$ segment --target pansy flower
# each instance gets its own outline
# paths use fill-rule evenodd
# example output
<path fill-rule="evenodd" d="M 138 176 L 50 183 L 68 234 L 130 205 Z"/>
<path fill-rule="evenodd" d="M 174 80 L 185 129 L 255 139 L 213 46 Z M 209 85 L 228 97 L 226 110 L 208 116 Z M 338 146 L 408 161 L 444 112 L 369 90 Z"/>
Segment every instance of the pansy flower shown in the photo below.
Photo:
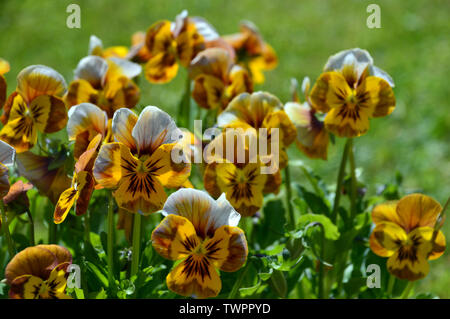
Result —
<path fill-rule="evenodd" d="M 164 20 L 159 21 L 150 26 L 146 34 L 146 46 L 151 56 L 145 65 L 145 77 L 152 83 L 166 83 L 172 80 L 176 76 L 178 69 L 178 63 L 187 68 L 192 60 L 201 50 L 205 49 L 205 40 L 202 34 L 199 33 L 194 19 L 188 16 L 186 10 L 177 16 L 175 22 Z"/>
<path fill-rule="evenodd" d="M 441 205 L 436 201 L 428 196 L 420 194 L 412 194 L 404 197 L 398 201 L 389 202 L 376 206 L 372 212 L 372 219 L 375 224 L 375 226 L 370 237 L 370 247 L 375 254 L 384 257 L 388 257 L 387 266 L 389 272 L 398 278 L 413 281 L 423 278 L 428 274 L 429 270 L 428 260 L 433 260 L 439 258 L 444 252 L 446 245 L 445 238 L 442 232 L 438 229 L 434 241 L 432 241 L 436 221 L 442 210 Z"/>
<path fill-rule="evenodd" d="M 71 187 L 62 192 L 55 207 L 54 214 L 54 220 L 55 224 L 62 223 L 65 219 L 71 208 L 76 202 L 76 215 L 79 216 L 85 214 L 87 210 L 95 184 L 94 178 L 92 172 L 94 161 L 97 155 L 97 149 L 102 139 L 102 135 L 98 134 L 91 142 L 88 146 L 87 150 L 81 155 L 75 165 L 75 169 L 72 181 Z"/>
<path fill-rule="evenodd" d="M 37 246 L 29 247 L 23 250 L 13 257 L 7 266 L 5 272 L 6 281 L 10 285 L 9 296 L 13 299 L 71 299 L 65 292 L 68 274 L 67 269 L 72 262 L 72 255 L 66 248 L 56 245 L 39 245 Z"/>
<path fill-rule="evenodd" d="M 71 180 L 66 174 L 64 165 L 57 167 L 53 167 L 56 158 L 49 156 L 43 156 L 37 155 L 29 151 L 21 153 L 18 153 L 16 157 L 16 161 L 18 169 L 20 175 L 24 177 L 34 185 L 39 191 L 41 193 L 48 197 L 55 206 L 62 192 L 71 186 Z"/>
<path fill-rule="evenodd" d="M 248 252 L 247 243 L 244 232 L 237 227 L 240 217 L 223 195 L 216 201 L 203 191 L 191 189 L 181 189 L 169 196 L 162 211 L 165 217 L 152 233 L 152 245 L 159 254 L 165 258 L 176 261 L 180 261 L 167 276 L 166 280 L 168 288 L 179 295 L 200 298 L 216 297 L 221 289 L 221 281 L 218 271 L 233 272 L 241 268 L 246 260 Z"/>
<path fill-rule="evenodd" d="M 205 188 L 213 197 L 217 198 L 223 193 L 231 204 L 241 215 L 246 217 L 254 215 L 263 205 L 263 198 L 264 194 L 273 193 L 278 193 L 281 183 L 281 175 L 278 167 L 270 171 L 269 166 L 273 164 L 270 155 L 262 156 L 258 155 L 256 147 L 257 141 L 256 131 L 252 128 L 248 128 L 245 130 L 239 130 L 227 129 L 207 145 L 205 152 L 207 163 L 204 173 L 204 184 Z M 227 153 L 232 150 L 229 147 L 231 142 L 233 142 L 233 147 L 232 154 Z M 250 150 L 250 146 L 255 146 L 254 151 Z"/>
<path fill-rule="evenodd" d="M 22 70 L 19 74 L 17 78 L 18 85 L 16 91 L 12 93 L 6 102 L 1 120 L 4 125 L 0 132 L 0 139 L 6 142 L 15 148 L 18 153 L 24 152 L 31 148 L 36 144 L 38 137 L 38 132 L 47 133 L 52 133 L 61 130 L 67 124 L 67 112 L 65 104 L 61 97 L 66 92 L 66 84 L 64 78 L 57 72 L 51 68 L 41 65 L 32 65 Z"/>
<path fill-rule="evenodd" d="M 240 33 L 225 36 L 222 38 L 226 41 L 235 49 L 238 63 L 249 69 L 254 83 L 258 84 L 263 83 L 265 79 L 262 71 L 274 69 L 278 63 L 278 59 L 274 50 L 269 44 L 264 41 L 257 27 L 251 21 L 242 21 L 240 25 Z"/>
<path fill-rule="evenodd" d="M 324 71 L 316 82 L 310 94 L 310 100 L 314 109 L 326 114 L 325 123 L 326 129 L 340 137 L 356 137 L 365 134 L 369 128 L 369 119 L 375 117 L 383 117 L 392 113 L 395 107 L 395 97 L 392 89 L 393 83 L 389 75 L 373 65 L 372 59 L 367 51 L 352 48 L 331 57 L 325 67 Z"/>
<path fill-rule="evenodd" d="M 141 66 L 137 64 L 123 59 L 112 57 L 108 59 L 104 59 L 98 56 L 91 55 L 83 58 L 79 63 L 75 71 L 75 79 L 70 84 L 65 99 L 69 107 L 85 102 L 89 102 L 98 106 L 107 113 L 110 119 L 116 110 L 122 107 L 133 108 L 140 98 L 140 91 L 138 87 L 131 79 L 140 74 L 141 70 Z"/>
<path fill-rule="evenodd" d="M 219 127 L 226 128 L 248 128 L 252 127 L 259 132 L 259 129 L 267 129 L 268 153 L 279 153 L 280 159 L 280 168 L 284 168 L 287 162 L 287 154 L 285 148 L 291 144 L 295 140 L 297 133 L 295 127 L 284 110 L 283 105 L 279 99 L 270 93 L 260 91 L 251 94 L 247 93 L 243 93 L 237 96 L 231 101 L 227 107 L 218 117 L 217 122 Z M 272 129 L 278 129 L 279 140 L 275 142 L 277 150 L 271 150 Z"/>
<path fill-rule="evenodd" d="M 127 58 L 128 59 L 134 61 L 138 63 L 146 63 L 151 57 L 150 51 L 148 49 L 146 45 L 146 33 L 142 31 L 136 31 L 131 37 L 131 47 L 128 53 Z"/>
<path fill-rule="evenodd" d="M 125 59 L 127 56 L 129 52 L 128 48 L 125 46 L 116 46 L 105 48 L 103 47 L 103 43 L 101 39 L 94 35 L 90 36 L 88 55 L 94 55 L 99 56 L 103 58 L 109 58 L 113 57 Z"/>
<path fill-rule="evenodd" d="M 69 119 L 67 125 L 67 129 L 69 140 L 75 142 L 74 147 L 74 156 L 77 161 L 81 154 L 85 152 L 88 148 L 89 143 L 98 135 L 101 134 L 101 140 L 105 143 L 112 142 L 111 122 L 108 118 L 107 113 L 95 105 L 90 103 L 81 103 L 70 108 L 68 115 Z"/>
<path fill-rule="evenodd" d="M 121 108 L 116 112 L 112 121 L 112 131 L 114 139 L 118 142 L 103 144 L 100 149 L 99 154 L 95 162 L 93 173 L 96 180 L 102 187 L 114 189 L 114 196 L 119 207 L 135 213 L 149 214 L 161 209 L 167 197 L 163 187 L 175 188 L 184 184 L 190 174 L 191 167 L 188 159 L 181 157 L 179 163 L 172 161 L 172 150 L 179 139 L 183 137 L 183 133 L 177 128 L 173 119 L 165 112 L 154 106 L 147 106 L 138 117 L 134 112 L 126 108 Z"/>
<path fill-rule="evenodd" d="M 296 145 L 304 154 L 311 158 L 320 158 L 326 160 L 329 141 L 329 134 L 324 125 L 323 121 L 317 117 L 316 111 L 310 106 L 308 92 L 309 94 L 309 78 L 305 78 L 302 87 L 305 98 L 305 102 L 301 103 L 296 92 L 297 88 L 297 82 L 293 80 L 293 87 L 294 94 L 292 102 L 287 102 L 284 107 L 285 111 L 297 129 Z"/>
<path fill-rule="evenodd" d="M 209 109 L 214 109 L 223 110 L 234 97 L 244 92 L 252 92 L 253 88 L 251 80 L 247 71 L 240 66 L 234 64 L 232 59 L 227 51 L 221 48 L 209 48 L 199 53 L 191 62 L 189 69 L 190 76 L 194 81 L 194 87 L 192 92 L 192 96 L 199 106 Z"/>

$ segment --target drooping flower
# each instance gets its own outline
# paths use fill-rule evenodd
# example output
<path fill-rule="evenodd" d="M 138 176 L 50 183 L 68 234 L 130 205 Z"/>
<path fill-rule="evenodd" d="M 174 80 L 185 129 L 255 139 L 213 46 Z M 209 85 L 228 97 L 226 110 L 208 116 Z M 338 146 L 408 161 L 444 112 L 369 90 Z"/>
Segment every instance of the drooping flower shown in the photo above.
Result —
<path fill-rule="evenodd" d="M 109 58 L 114 57 L 124 59 L 126 58 L 129 52 L 128 48 L 125 46 L 114 46 L 104 49 L 102 40 L 97 37 L 98 36 L 92 35 L 90 37 L 88 54 L 90 55 L 94 55 L 99 56 L 103 58 Z"/>
<path fill-rule="evenodd" d="M 89 143 L 99 134 L 101 135 L 101 140 L 105 143 L 112 142 L 111 121 L 113 120 L 108 120 L 108 116 L 107 113 L 95 105 L 90 103 L 83 103 L 73 106 L 68 113 L 68 118 L 67 129 L 69 140 L 75 141 L 74 150 L 74 155 L 75 159 L 79 158 L 81 154 L 85 152 L 88 148 Z"/>
<path fill-rule="evenodd" d="M 65 292 L 68 277 L 67 268 L 72 262 L 72 256 L 66 248 L 56 245 L 38 245 L 36 246 L 27 248 L 18 253 L 9 263 L 6 268 L 5 273 L 6 280 L 10 287 L 9 296 L 13 299 L 71 299 Z"/>
<path fill-rule="evenodd" d="M 309 78 L 305 78 L 302 86 L 305 97 L 305 102 L 301 103 L 297 95 L 295 94 L 292 102 L 287 102 L 284 107 L 285 111 L 297 129 L 296 145 L 304 154 L 311 158 L 320 158 L 326 160 L 329 141 L 329 134 L 325 127 L 323 122 L 317 117 L 316 112 L 310 105 L 308 93 L 309 93 Z M 294 81 L 295 91 L 296 92 L 296 81 Z"/>
<path fill-rule="evenodd" d="M 273 170 L 270 169 L 273 159 L 270 155 L 262 156 L 257 152 L 257 134 L 254 128 L 249 128 L 242 130 L 227 129 L 206 146 L 206 157 L 207 165 L 204 172 L 204 185 L 209 194 L 216 198 L 224 193 L 226 198 L 237 211 L 244 217 L 253 216 L 263 205 L 263 195 L 270 193 L 278 193 L 281 182 L 281 176 L 279 168 L 275 163 Z"/>
<path fill-rule="evenodd" d="M 55 207 L 54 214 L 54 220 L 55 224 L 59 224 L 64 221 L 73 205 L 76 203 L 76 212 L 77 216 L 84 215 L 87 210 L 95 184 L 94 178 L 92 172 L 93 165 L 97 155 L 97 150 L 102 138 L 102 134 L 97 134 L 89 144 L 86 151 L 81 155 L 76 163 L 73 177 L 71 187 L 62 192 Z"/>
<path fill-rule="evenodd" d="M 39 131 L 45 133 L 52 133 L 60 130 L 67 124 L 67 112 L 65 104 L 61 97 L 66 92 L 66 84 L 64 78 L 57 72 L 51 68 L 41 65 L 32 65 L 22 70 L 19 74 L 17 78 L 18 85 L 16 91 L 11 94 L 5 104 L 3 114 L 1 120 L 4 125 L 0 132 L 0 139 L 6 142 L 15 148 L 18 153 L 26 151 L 34 146 L 37 141 Z"/>
<path fill-rule="evenodd" d="M 192 59 L 201 51 L 205 49 L 205 39 L 202 34 L 206 34 L 211 29 L 205 30 L 201 34 L 197 27 L 195 18 L 189 17 L 186 10 L 177 16 L 175 22 L 164 20 L 159 21 L 150 26 L 146 34 L 146 46 L 151 56 L 144 68 L 146 79 L 152 83 L 166 83 L 172 80 L 176 75 L 180 64 L 185 67 L 188 67 Z"/>
<path fill-rule="evenodd" d="M 314 109 L 326 114 L 325 123 L 326 129 L 340 137 L 356 137 L 365 134 L 369 128 L 369 119 L 375 117 L 382 117 L 391 114 L 395 107 L 395 97 L 392 89 L 393 83 L 389 75 L 373 65 L 373 60 L 367 51 L 359 49 L 354 49 L 341 52 L 331 57 L 325 66 L 324 71 L 316 82 L 310 94 L 310 100 Z"/>
<path fill-rule="evenodd" d="M 375 225 L 369 240 L 371 250 L 376 254 L 382 257 L 389 257 L 387 264 L 388 271 L 392 274 L 401 279 L 413 281 L 423 278 L 428 274 L 429 270 L 428 260 L 433 260 L 439 258 L 444 252 L 446 246 L 445 237 L 441 231 L 437 230 L 434 241 L 432 241 L 436 221 L 442 209 L 441 205 L 436 201 L 428 196 L 420 194 L 412 194 L 404 197 L 398 201 L 389 202 L 376 206 L 372 212 L 372 219 Z"/>
<path fill-rule="evenodd" d="M 184 184 L 190 174 L 191 165 L 188 159 L 182 156 L 179 163 L 173 162 L 171 153 L 178 141 L 184 134 L 177 128 L 175 123 L 169 115 L 155 106 L 147 106 L 138 117 L 134 112 L 126 108 L 122 108 L 116 111 L 112 123 L 112 131 L 116 142 L 103 144 L 100 149 L 93 171 L 96 181 L 103 187 L 115 190 L 113 194 L 119 207 L 135 213 L 149 214 L 161 209 L 167 197 L 163 187 L 176 188 Z"/>
<path fill-rule="evenodd" d="M 194 81 L 194 87 L 192 95 L 197 104 L 203 108 L 223 110 L 234 97 L 244 92 L 252 92 L 253 88 L 251 80 L 247 71 L 240 66 L 234 64 L 232 58 L 226 50 L 221 48 L 209 48 L 199 53 L 191 62 L 189 69 L 190 76 Z"/>
<path fill-rule="evenodd" d="M 278 63 L 278 59 L 274 50 L 269 44 L 264 41 L 257 27 L 251 21 L 242 21 L 240 24 L 240 33 L 224 36 L 223 39 L 233 46 L 232 47 L 236 50 L 237 63 L 249 69 L 254 83 L 257 84 L 263 83 L 265 79 L 263 71 L 274 69 Z"/>
<path fill-rule="evenodd" d="M 140 92 L 139 87 L 131 80 L 141 73 L 141 66 L 135 63 L 122 59 L 113 57 L 106 59 L 96 56 L 91 55 L 83 58 L 79 63 L 75 71 L 75 79 L 70 84 L 65 99 L 69 107 L 86 102 L 94 104 L 98 106 L 107 113 L 110 119 L 116 110 L 122 107 L 132 108 L 136 105 L 140 97 Z"/>
<path fill-rule="evenodd" d="M 21 153 L 18 153 L 16 157 L 17 166 L 20 174 L 33 184 L 39 191 L 41 193 L 48 197 L 53 204 L 56 205 L 61 193 L 70 187 L 71 183 L 71 179 L 67 176 L 64 166 L 52 167 L 55 162 L 55 158 L 50 156 L 43 156 L 37 155 L 29 151 Z"/>
<path fill-rule="evenodd" d="M 285 148 L 291 144 L 295 140 L 297 133 L 295 127 L 284 110 L 283 105 L 279 99 L 270 93 L 260 91 L 251 94 L 247 93 L 243 93 L 237 96 L 231 101 L 227 107 L 218 117 L 217 122 L 219 127 L 226 128 L 242 128 L 244 129 L 252 127 L 258 131 L 261 129 L 267 129 L 267 137 L 268 144 L 267 148 L 269 153 L 279 152 L 280 160 L 280 168 L 284 168 L 287 162 L 287 154 Z M 278 129 L 279 140 L 274 142 L 278 150 L 271 150 L 272 129 Z"/>
<path fill-rule="evenodd" d="M 192 189 L 180 189 L 168 197 L 162 212 L 165 217 L 152 233 L 152 245 L 159 254 L 165 258 L 176 261 L 182 260 L 167 276 L 166 281 L 169 289 L 180 295 L 201 298 L 216 297 L 221 289 L 221 280 L 217 270 L 228 272 L 234 272 L 241 268 L 246 260 L 248 252 L 247 243 L 244 232 L 237 227 L 240 217 L 223 195 L 216 201 L 204 192 Z"/>

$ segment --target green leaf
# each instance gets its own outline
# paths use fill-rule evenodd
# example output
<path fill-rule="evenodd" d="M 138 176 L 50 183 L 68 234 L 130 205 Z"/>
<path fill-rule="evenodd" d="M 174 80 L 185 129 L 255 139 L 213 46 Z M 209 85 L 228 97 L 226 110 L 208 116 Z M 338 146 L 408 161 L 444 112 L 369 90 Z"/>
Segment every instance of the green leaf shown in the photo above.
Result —
<path fill-rule="evenodd" d="M 104 288 L 107 288 L 109 284 L 108 281 L 108 280 L 104 273 L 94 264 L 92 262 L 86 261 L 87 267 L 89 272 L 91 272 L 94 276 Z"/>
<path fill-rule="evenodd" d="M 322 224 L 324 228 L 325 234 L 325 238 L 331 240 L 336 240 L 339 238 L 340 234 L 338 228 L 332 222 L 329 218 L 323 215 L 313 214 L 307 214 L 300 217 L 298 221 L 300 226 L 306 227 L 306 225 L 316 222 L 318 222 Z"/>
<path fill-rule="evenodd" d="M 308 191 L 303 187 L 297 184 L 297 188 L 299 192 L 299 194 L 305 201 L 310 208 L 313 213 L 317 214 L 321 214 L 329 216 L 330 214 L 330 208 L 327 203 L 325 199 L 321 197 L 314 193 Z"/>

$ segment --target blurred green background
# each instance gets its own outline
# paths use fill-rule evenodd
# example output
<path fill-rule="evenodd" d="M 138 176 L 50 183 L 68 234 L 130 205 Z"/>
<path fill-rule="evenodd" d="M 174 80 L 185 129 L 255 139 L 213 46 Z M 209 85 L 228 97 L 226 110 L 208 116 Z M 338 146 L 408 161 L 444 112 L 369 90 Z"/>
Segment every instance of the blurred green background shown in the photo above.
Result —
<path fill-rule="evenodd" d="M 91 1 L 60 0 L 56 1 L 0 0 L 0 56 L 10 62 L 11 70 L 6 76 L 10 92 L 14 89 L 16 74 L 30 64 L 44 64 L 56 69 L 70 81 L 78 61 L 87 54 L 89 37 L 93 33 L 103 40 L 105 47 L 116 45 L 130 45 L 130 35 L 137 30 L 145 30 L 158 19 L 172 19 L 184 9 L 188 9 L 190 15 L 202 16 L 212 23 L 222 35 L 237 32 L 240 19 L 251 20 L 258 26 L 266 41 L 273 46 L 279 56 L 279 66 L 266 74 L 266 83 L 254 89 L 266 90 L 276 95 L 284 102 L 290 99 L 289 86 L 292 76 L 300 81 L 308 75 L 314 83 L 329 56 L 341 50 L 356 47 L 367 49 L 372 55 L 377 66 L 387 71 L 394 78 L 397 107 L 389 117 L 372 120 L 370 132 L 356 141 L 356 164 L 362 168 L 362 178 L 369 186 L 368 193 L 373 195 L 381 184 L 394 181 L 396 172 L 402 173 L 404 186 L 408 192 L 421 191 L 433 197 L 443 204 L 450 194 L 450 125 L 448 72 L 450 59 L 449 24 L 450 1 L 376 1 L 381 8 L 381 29 L 370 29 L 366 26 L 367 6 L 375 1 L 343 1 L 253 0 L 228 1 L 224 0 L 136 1 L 111 0 Z M 157 105 L 174 115 L 183 87 L 185 71 L 181 69 L 176 79 L 167 85 L 151 85 L 142 78 L 140 82 L 142 93 L 141 105 Z M 418 291 L 430 291 L 442 297 L 450 297 L 450 256 L 448 252 L 437 261 L 432 261 L 430 274 L 419 284 Z M 341 139 L 329 147 L 329 161 L 314 161 L 300 157 L 327 181 L 333 183 L 336 177 L 343 144 Z M 81 6 L 81 29 L 68 29 L 66 8 L 72 2 Z M 450 237 L 450 219 L 445 226 L 447 241 Z M 300 171 L 293 171 L 296 180 L 304 178 Z"/>

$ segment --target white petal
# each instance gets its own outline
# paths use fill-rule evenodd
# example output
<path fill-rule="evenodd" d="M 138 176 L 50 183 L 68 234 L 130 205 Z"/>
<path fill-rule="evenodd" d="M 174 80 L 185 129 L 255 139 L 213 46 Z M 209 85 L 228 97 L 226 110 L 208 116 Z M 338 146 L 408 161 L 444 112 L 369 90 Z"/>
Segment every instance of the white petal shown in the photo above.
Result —
<path fill-rule="evenodd" d="M 392 87 L 396 87 L 392 78 L 388 73 L 381 69 L 375 66 L 371 66 L 371 75 L 382 78 L 383 79 Z"/>
<path fill-rule="evenodd" d="M 127 108 L 119 108 L 114 114 L 112 122 L 112 130 L 115 140 L 124 144 L 132 150 L 136 150 L 136 144 L 134 139 L 132 135 L 132 131 L 136 123 L 138 118 L 136 114 L 131 110 Z"/>
<path fill-rule="evenodd" d="M 334 55 L 329 58 L 324 68 L 324 71 L 340 70 L 343 66 L 345 60 L 348 55 L 352 55 L 355 60 L 359 63 L 362 63 L 371 65 L 373 64 L 373 60 L 368 51 L 357 48 L 346 50 L 341 51 Z"/>
<path fill-rule="evenodd" d="M 125 59 L 123 59 L 115 57 L 112 57 L 108 59 L 113 62 L 121 68 L 122 74 L 131 79 L 137 76 L 141 73 L 142 69 L 141 65 L 132 62 Z"/>
<path fill-rule="evenodd" d="M 13 165 L 15 157 L 15 150 L 13 147 L 6 143 L 0 140 L 0 163 L 7 166 L 12 165 Z"/>
<path fill-rule="evenodd" d="M 195 24 L 197 31 L 200 35 L 202 35 L 205 41 L 212 41 L 217 39 L 220 37 L 218 32 L 216 30 L 208 21 L 203 18 L 199 17 L 190 17 L 191 21 Z"/>
<path fill-rule="evenodd" d="M 100 86 L 107 72 L 108 68 L 108 64 L 106 60 L 98 56 L 91 56 L 93 55 L 82 58 L 76 68 L 74 72 L 75 76 L 75 79 L 83 79 L 88 81 L 92 86 L 96 87 Z"/>
<path fill-rule="evenodd" d="M 151 153 L 159 147 L 164 144 L 174 143 L 183 137 L 182 131 L 178 129 L 173 119 L 165 112 L 155 106 L 147 106 L 141 113 L 132 131 L 132 135 L 136 143 L 138 150 Z"/>
<path fill-rule="evenodd" d="M 81 103 L 70 108 L 68 112 L 68 118 L 67 129 L 68 135 L 71 140 L 75 139 L 77 135 L 81 133 L 87 129 L 92 129 L 103 135 L 107 134 L 106 133 L 106 129 L 108 120 L 107 113 L 95 105 L 90 103 Z"/>
<path fill-rule="evenodd" d="M 102 40 L 97 37 L 98 36 L 92 35 L 90 37 L 89 45 L 89 49 L 88 54 L 91 55 L 94 50 L 98 48 L 101 50 L 103 49 L 103 45 Z"/>

